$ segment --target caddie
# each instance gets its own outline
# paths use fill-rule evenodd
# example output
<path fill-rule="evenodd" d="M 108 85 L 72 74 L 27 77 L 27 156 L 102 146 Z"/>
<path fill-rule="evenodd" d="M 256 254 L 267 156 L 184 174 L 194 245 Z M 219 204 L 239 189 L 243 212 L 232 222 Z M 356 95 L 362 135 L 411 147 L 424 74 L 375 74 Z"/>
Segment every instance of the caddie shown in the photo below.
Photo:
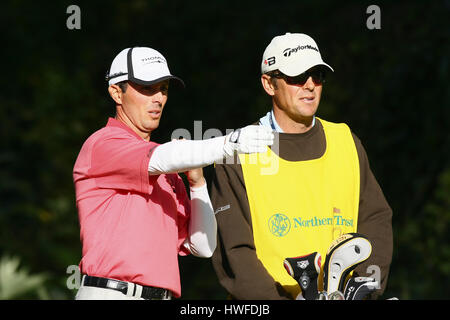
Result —
<path fill-rule="evenodd" d="M 249 126 L 235 131 L 228 135 L 201 141 L 179 140 L 159 144 L 151 140 L 151 133 L 157 129 L 168 98 L 168 89 L 172 84 L 184 87 L 184 81 L 170 73 L 166 58 L 155 49 L 144 47 L 125 48 L 115 57 L 107 74 L 108 91 L 115 104 L 116 113 L 114 118 L 109 118 L 106 125 L 91 135 L 84 143 L 74 165 L 73 172 L 82 246 L 82 257 L 79 267 L 84 277 L 75 299 L 168 299 L 181 296 L 180 278 L 177 256 L 191 254 L 200 257 L 210 257 L 216 246 L 216 221 L 201 168 L 235 153 L 264 152 L 273 142 L 274 134 L 268 129 L 263 129 L 259 126 Z M 189 198 L 180 173 L 185 171 L 189 184 Z"/>
<path fill-rule="evenodd" d="M 363 276 L 370 275 L 370 265 L 379 266 L 381 287 L 375 294 L 381 294 L 386 286 L 392 255 L 392 231 L 391 220 L 392 212 L 370 168 L 368 158 L 361 142 L 345 123 L 332 123 L 316 116 L 320 101 L 326 74 L 333 71 L 332 67 L 323 61 L 318 45 L 309 35 L 298 33 L 287 33 L 273 38 L 264 51 L 261 63 L 261 85 L 271 100 L 271 109 L 257 121 L 261 127 L 270 128 L 276 134 L 275 143 L 264 153 L 256 155 L 238 155 L 237 159 L 216 166 L 211 192 L 212 203 L 217 212 L 218 234 L 217 248 L 213 256 L 213 264 L 221 284 L 234 299 L 302 299 L 299 285 L 286 271 L 282 263 L 285 258 L 303 256 L 318 251 L 324 258 L 333 240 L 346 233 L 358 232 L 366 236 L 372 244 L 373 250 L 370 258 L 356 268 L 353 274 Z"/>

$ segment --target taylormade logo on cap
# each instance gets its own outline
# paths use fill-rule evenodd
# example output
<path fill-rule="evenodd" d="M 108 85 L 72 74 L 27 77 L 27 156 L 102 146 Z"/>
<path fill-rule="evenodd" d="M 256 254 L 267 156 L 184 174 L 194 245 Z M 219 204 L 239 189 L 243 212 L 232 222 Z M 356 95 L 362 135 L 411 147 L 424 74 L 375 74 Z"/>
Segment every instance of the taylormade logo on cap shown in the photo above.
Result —
<path fill-rule="evenodd" d="M 318 48 L 312 46 L 308 44 L 303 46 L 299 45 L 298 47 L 291 49 L 292 48 L 288 48 L 283 51 L 283 55 L 286 57 L 290 56 L 291 54 L 297 52 L 299 50 L 311 49 L 316 51 L 319 52 Z"/>
<path fill-rule="evenodd" d="M 320 52 L 316 43 L 311 37 L 305 34 L 297 33 L 287 33 L 284 35 L 274 37 L 264 52 L 261 67 L 261 71 L 263 74 L 274 70 L 279 70 L 289 76 L 296 76 L 317 65 L 322 65 L 333 71 L 331 67 L 323 61 Z"/>
<path fill-rule="evenodd" d="M 179 78 L 171 74 L 168 67 L 167 62 L 163 55 L 154 49 L 146 47 L 134 47 L 124 49 L 115 57 L 107 74 L 106 78 L 109 84 L 110 85 L 118 83 L 122 81 L 129 81 L 143 85 L 151 85 L 155 83 L 163 81 L 167 79 L 172 79 L 176 80 L 184 86 L 184 82 Z"/>

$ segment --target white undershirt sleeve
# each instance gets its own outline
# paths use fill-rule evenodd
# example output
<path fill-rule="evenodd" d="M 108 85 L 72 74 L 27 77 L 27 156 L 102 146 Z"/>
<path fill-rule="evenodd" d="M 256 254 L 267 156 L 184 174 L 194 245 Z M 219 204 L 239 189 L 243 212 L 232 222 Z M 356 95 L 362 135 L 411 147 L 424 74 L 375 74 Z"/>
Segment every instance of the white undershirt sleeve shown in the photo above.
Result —
<path fill-rule="evenodd" d="M 216 247 L 217 224 L 213 209 L 208 192 L 206 182 L 202 187 L 195 188 L 190 187 L 191 203 L 191 215 L 189 223 L 189 230 L 188 237 L 184 243 L 184 246 L 190 250 L 193 255 L 200 257 L 208 258 L 211 257 Z"/>
<path fill-rule="evenodd" d="M 149 162 L 148 170 L 150 175 L 156 175 L 165 173 L 184 172 L 192 169 L 207 166 L 224 158 L 224 145 L 226 136 L 221 136 L 215 138 L 203 140 L 175 140 L 157 146 L 153 152 Z"/>

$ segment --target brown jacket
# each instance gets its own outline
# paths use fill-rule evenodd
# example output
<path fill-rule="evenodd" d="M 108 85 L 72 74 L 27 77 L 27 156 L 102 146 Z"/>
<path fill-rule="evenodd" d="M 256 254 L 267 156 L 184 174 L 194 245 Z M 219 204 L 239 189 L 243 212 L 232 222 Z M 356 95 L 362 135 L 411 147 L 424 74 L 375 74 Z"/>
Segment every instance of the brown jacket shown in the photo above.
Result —
<path fill-rule="evenodd" d="M 224 164 L 216 165 L 211 192 L 211 198 L 218 224 L 218 239 L 217 248 L 212 259 L 214 268 L 221 284 L 234 299 L 251 299 L 258 300 L 281 299 L 291 299 L 280 285 L 274 281 L 257 257 L 253 238 L 251 217 L 242 169 L 236 161 L 232 164 Z M 380 187 L 370 169 L 366 153 L 359 139 L 353 134 L 360 164 L 360 196 L 357 232 L 367 236 L 373 245 L 372 253 L 369 259 L 355 269 L 355 273 L 360 276 L 374 276 L 373 271 L 367 272 L 367 266 L 376 265 L 381 268 L 381 289 L 377 291 L 377 295 L 382 294 L 386 286 L 392 255 L 393 242 L 391 221 L 392 211 L 386 200 Z M 321 122 L 317 120 L 315 126 L 307 132 L 302 134 L 279 134 L 279 157 L 291 161 L 300 161 L 309 160 L 321 157 L 324 153 L 326 148 L 326 140 Z"/>

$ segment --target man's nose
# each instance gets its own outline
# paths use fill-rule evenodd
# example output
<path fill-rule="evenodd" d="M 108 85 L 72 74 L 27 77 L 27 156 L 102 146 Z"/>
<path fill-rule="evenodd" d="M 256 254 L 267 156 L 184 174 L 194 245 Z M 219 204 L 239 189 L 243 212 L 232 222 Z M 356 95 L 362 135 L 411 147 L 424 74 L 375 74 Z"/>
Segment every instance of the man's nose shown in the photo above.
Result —
<path fill-rule="evenodd" d="M 162 104 L 162 103 L 164 99 L 164 95 L 162 91 L 161 90 L 157 92 L 152 96 L 152 101 L 153 103 L 157 103 Z"/>
<path fill-rule="evenodd" d="M 309 77 L 304 85 L 304 88 L 311 91 L 314 90 L 314 89 L 316 85 L 313 80 L 311 76 L 309 76 Z"/>

